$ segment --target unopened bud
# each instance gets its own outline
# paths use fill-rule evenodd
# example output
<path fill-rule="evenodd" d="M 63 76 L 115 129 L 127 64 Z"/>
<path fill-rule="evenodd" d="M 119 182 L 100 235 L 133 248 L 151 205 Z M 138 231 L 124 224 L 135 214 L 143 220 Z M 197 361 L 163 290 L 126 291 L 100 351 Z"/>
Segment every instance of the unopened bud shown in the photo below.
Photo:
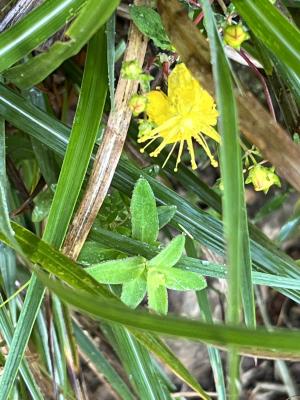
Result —
<path fill-rule="evenodd" d="M 250 37 L 249 35 L 243 26 L 243 25 L 239 24 L 237 25 L 228 25 L 224 30 L 223 38 L 225 43 L 235 49 L 240 49 L 240 47 L 244 41 L 248 40 Z"/>

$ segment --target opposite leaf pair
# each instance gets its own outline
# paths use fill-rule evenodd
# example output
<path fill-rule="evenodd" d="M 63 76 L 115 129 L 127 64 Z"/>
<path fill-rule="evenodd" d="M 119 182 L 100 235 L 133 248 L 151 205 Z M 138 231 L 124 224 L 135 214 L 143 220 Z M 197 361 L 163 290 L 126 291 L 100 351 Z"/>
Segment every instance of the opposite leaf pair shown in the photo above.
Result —
<path fill-rule="evenodd" d="M 138 256 L 104 262 L 87 268 L 86 271 L 90 274 L 98 281 L 102 283 L 113 284 L 123 284 L 121 298 L 124 303 L 133 308 L 137 307 L 148 292 L 148 304 L 150 308 L 161 314 L 166 314 L 168 310 L 168 300 L 167 289 L 183 291 L 188 290 L 200 290 L 206 287 L 206 281 L 202 276 L 196 273 L 173 268 L 182 256 L 185 244 L 185 238 L 182 234 L 172 240 L 167 247 L 160 252 L 151 260 L 147 260 L 143 257 Z M 141 178 L 137 183 L 134 190 L 131 202 L 131 210 L 132 236 L 136 239 L 151 244 L 155 244 L 158 236 L 159 228 L 157 210 L 153 193 L 149 184 L 145 179 Z"/>

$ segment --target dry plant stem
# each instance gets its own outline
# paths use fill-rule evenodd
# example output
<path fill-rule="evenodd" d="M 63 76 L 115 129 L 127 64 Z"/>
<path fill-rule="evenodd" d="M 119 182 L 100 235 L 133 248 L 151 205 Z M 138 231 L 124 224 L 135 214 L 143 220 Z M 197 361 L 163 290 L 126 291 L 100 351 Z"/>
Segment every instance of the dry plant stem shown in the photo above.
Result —
<path fill-rule="evenodd" d="M 70 226 L 65 242 L 63 250 L 65 254 L 74 259 L 76 259 L 80 251 L 106 195 L 109 188 L 123 148 L 132 114 L 128 107 L 128 102 L 132 95 L 136 93 L 138 86 L 138 82 L 127 80 L 120 78 L 117 87 L 115 95 L 115 104 L 110 113 L 106 129 L 95 159 L 92 171 L 84 197 Z M 147 46 L 147 39 L 140 33 L 136 27 L 132 24 L 130 30 L 127 49 L 124 57 L 124 61 L 137 60 L 141 66 L 143 63 Z M 141 4 L 141 0 L 136 0 L 135 4 Z"/>
<path fill-rule="evenodd" d="M 249 142 L 253 143 L 276 168 L 278 173 L 283 177 L 298 191 L 300 191 L 300 149 L 298 145 L 294 143 L 287 133 L 279 124 L 274 121 L 272 116 L 268 112 L 249 91 L 243 95 L 237 96 L 240 121 L 240 129 Z M 212 76 L 210 60 L 209 44 L 200 32 L 189 19 L 186 12 L 177 0 L 158 0 L 158 8 L 168 34 L 178 53 L 194 75 L 209 92 L 214 93 L 214 84 Z"/>

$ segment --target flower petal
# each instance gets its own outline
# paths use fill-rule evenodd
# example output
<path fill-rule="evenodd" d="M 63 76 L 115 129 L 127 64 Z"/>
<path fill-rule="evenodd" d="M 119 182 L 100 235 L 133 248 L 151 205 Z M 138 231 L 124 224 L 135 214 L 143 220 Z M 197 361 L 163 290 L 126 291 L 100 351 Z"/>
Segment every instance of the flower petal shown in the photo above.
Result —
<path fill-rule="evenodd" d="M 190 72 L 184 64 L 178 64 L 173 70 L 169 76 L 168 81 L 168 94 L 170 101 L 175 109 L 181 114 L 185 114 L 191 111 L 191 110 L 200 98 L 203 90 L 200 85 L 198 81 L 194 78 Z"/>
<path fill-rule="evenodd" d="M 146 112 L 150 120 L 156 124 L 161 125 L 169 119 L 173 117 L 174 115 L 171 110 L 171 106 L 168 98 L 163 92 L 159 91 L 151 91 L 146 95 L 148 102 L 146 108 Z"/>

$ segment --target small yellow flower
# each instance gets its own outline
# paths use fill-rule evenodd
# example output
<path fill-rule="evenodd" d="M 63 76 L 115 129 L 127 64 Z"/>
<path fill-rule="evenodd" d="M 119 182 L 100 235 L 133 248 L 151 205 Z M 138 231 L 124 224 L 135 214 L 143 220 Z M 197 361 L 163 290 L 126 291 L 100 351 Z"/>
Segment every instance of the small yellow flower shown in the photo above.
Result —
<path fill-rule="evenodd" d="M 220 136 L 212 126 L 216 126 L 218 113 L 213 99 L 206 90 L 203 89 L 195 78 L 191 74 L 184 64 L 178 64 L 168 77 L 168 97 L 162 91 L 151 91 L 147 94 L 148 102 L 146 106 L 146 113 L 150 121 L 156 124 L 155 128 L 148 132 L 138 139 L 139 144 L 151 140 L 141 151 L 143 153 L 145 148 L 158 138 L 163 139 L 160 144 L 149 156 L 157 157 L 164 147 L 170 144 L 173 145 L 163 167 L 179 142 L 179 147 L 175 171 L 180 163 L 185 141 L 187 142 L 187 146 L 191 157 L 191 165 L 193 170 L 197 168 L 192 138 L 203 147 L 212 164 L 215 168 L 218 164 L 211 153 L 206 141 L 204 134 L 208 136 L 219 143 L 220 141 Z"/>
<path fill-rule="evenodd" d="M 274 171 L 274 167 L 272 168 L 263 167 L 263 166 L 258 164 L 251 168 L 250 170 L 247 178 L 245 182 L 246 184 L 251 183 L 253 184 L 255 191 L 262 191 L 266 194 L 272 185 L 276 185 L 280 187 L 281 185 L 279 177 L 278 177 Z"/>
<path fill-rule="evenodd" d="M 228 25 L 224 30 L 224 42 L 231 47 L 239 50 L 242 43 L 250 38 L 249 34 L 247 32 L 244 27 L 240 24 L 236 25 Z"/>

